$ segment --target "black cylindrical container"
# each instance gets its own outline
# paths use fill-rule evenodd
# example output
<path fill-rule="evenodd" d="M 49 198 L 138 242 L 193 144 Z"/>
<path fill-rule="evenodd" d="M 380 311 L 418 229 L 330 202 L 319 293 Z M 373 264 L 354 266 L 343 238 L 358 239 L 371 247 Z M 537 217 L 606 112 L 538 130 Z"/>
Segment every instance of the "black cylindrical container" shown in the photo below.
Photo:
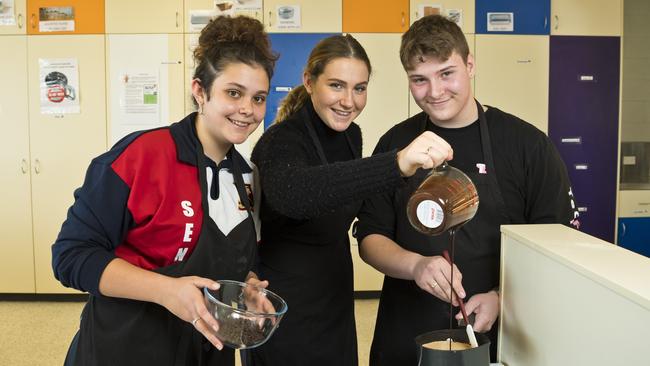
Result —
<path fill-rule="evenodd" d="M 450 330 L 444 329 L 421 334 L 414 339 L 419 347 L 419 366 L 490 366 L 490 342 L 488 337 L 480 333 L 476 333 L 476 337 L 479 345 L 477 348 L 472 348 L 464 350 L 439 350 L 423 347 L 424 344 L 435 341 L 443 341 L 451 337 L 454 342 L 470 343 L 469 342 L 465 329 L 456 329 Z"/>

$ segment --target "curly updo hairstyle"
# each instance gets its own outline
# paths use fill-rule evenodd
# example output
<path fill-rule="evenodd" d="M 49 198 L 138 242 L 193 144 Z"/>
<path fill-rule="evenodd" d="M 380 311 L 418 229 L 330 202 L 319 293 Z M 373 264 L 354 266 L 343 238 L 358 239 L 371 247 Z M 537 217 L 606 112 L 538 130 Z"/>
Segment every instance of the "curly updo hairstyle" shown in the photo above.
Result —
<path fill-rule="evenodd" d="M 231 17 L 225 16 L 220 16 L 211 20 L 202 31 L 199 37 L 199 43 L 193 53 L 196 66 L 193 78 L 199 80 L 209 101 L 211 87 L 216 77 L 231 63 L 243 63 L 250 66 L 258 66 L 263 67 L 270 81 L 273 71 L 278 56 L 272 51 L 269 38 L 263 27 L 262 23 L 255 19 L 244 16 Z M 194 100 L 195 107 L 198 104 Z"/>

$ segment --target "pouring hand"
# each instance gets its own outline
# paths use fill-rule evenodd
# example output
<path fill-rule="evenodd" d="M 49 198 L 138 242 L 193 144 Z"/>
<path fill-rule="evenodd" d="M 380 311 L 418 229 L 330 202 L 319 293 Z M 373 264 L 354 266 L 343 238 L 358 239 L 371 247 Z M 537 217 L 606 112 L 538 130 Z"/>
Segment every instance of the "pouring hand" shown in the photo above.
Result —
<path fill-rule="evenodd" d="M 218 330 L 219 326 L 217 322 L 207 309 L 205 303 L 202 291 L 202 288 L 207 287 L 215 290 L 219 288 L 219 284 L 212 280 L 195 276 L 187 276 L 189 277 L 172 278 L 168 281 L 168 285 L 161 294 L 161 300 L 159 303 L 172 313 L 181 319 L 191 324 L 217 348 L 221 350 L 223 346 L 222 342 L 217 338 L 214 332 Z"/>
<path fill-rule="evenodd" d="M 450 302 L 455 306 L 460 306 L 455 295 L 450 300 L 451 276 L 451 265 L 441 256 L 435 256 L 433 257 L 422 257 L 416 264 L 413 270 L 413 277 L 417 284 L 420 288 L 446 302 Z M 462 285 L 462 275 L 455 264 L 453 270 L 453 286 L 455 291 L 461 298 L 465 298 L 465 292 Z"/>
<path fill-rule="evenodd" d="M 495 291 L 489 291 L 491 292 L 477 294 L 471 297 L 465 304 L 465 308 L 468 315 L 471 313 L 475 313 L 475 319 L 473 327 L 476 332 L 486 332 L 491 329 L 499 314 L 499 294 Z M 459 320 L 463 318 L 460 312 L 455 317 Z"/>
<path fill-rule="evenodd" d="M 398 152 L 397 157 L 398 166 L 403 177 L 409 177 L 413 175 L 418 168 L 429 169 L 436 167 L 444 162 L 453 158 L 453 151 L 450 145 L 443 139 L 430 131 L 425 131 L 411 142 L 408 146 Z"/>

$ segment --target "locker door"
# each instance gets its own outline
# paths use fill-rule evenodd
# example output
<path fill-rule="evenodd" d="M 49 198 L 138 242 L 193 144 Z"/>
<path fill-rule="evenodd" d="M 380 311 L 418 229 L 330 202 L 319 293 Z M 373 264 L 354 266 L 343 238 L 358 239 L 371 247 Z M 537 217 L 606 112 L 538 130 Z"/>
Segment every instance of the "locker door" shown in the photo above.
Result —
<path fill-rule="evenodd" d="M 625 248 L 643 255 L 650 258 L 650 217 L 619 218 L 618 241 L 617 240 L 618 245 Z"/>
<path fill-rule="evenodd" d="M 476 58 L 475 95 L 481 104 L 491 105 L 517 116 L 534 125 L 545 133 L 548 128 L 548 79 L 549 75 L 548 60 L 549 40 L 548 36 L 517 35 L 476 35 L 475 54 Z"/>
<path fill-rule="evenodd" d="M 558 35 L 615 36 L 621 35 L 622 31 L 622 0 L 551 0 L 551 35 Z"/>
<path fill-rule="evenodd" d="M 178 121 L 184 116 L 184 87 L 183 36 L 179 34 L 136 34 L 122 35 L 107 35 L 107 71 L 108 95 L 109 147 L 130 132 L 162 126 Z M 155 97 L 145 102 L 142 87 L 155 84 Z M 136 92 L 144 99 L 131 98 L 126 102 L 126 92 Z"/>
<path fill-rule="evenodd" d="M 614 241 L 616 198 L 619 110 L 620 39 L 616 37 L 585 37 L 551 36 L 550 59 L 550 70 L 549 135 L 558 148 L 568 169 L 577 203 L 581 208 L 581 231 L 610 242 Z"/>
<path fill-rule="evenodd" d="M 454 15 L 458 17 L 459 21 L 457 21 L 464 33 L 475 33 L 475 0 L 444 0 L 440 1 L 432 0 L 410 0 L 410 24 L 419 19 L 423 16 L 430 12 L 436 13 L 439 10 L 441 15 L 450 16 Z"/>
<path fill-rule="evenodd" d="M 0 144 L 3 148 L 3 152 L 0 156 L 0 199 L 6 209 L 0 210 L 0 234 L 2 238 L 0 242 L 0 279 L 0 293 L 31 293 L 35 292 L 32 229 L 31 193 L 28 114 L 27 103 L 27 41 L 25 36 L 0 36 L 0 50 L 12 50 L 12 57 L 5 57 L 0 72 L 0 78 L 4 81 L 5 87 L 0 89 L 0 122 L 3 132 L 0 136 Z"/>
<path fill-rule="evenodd" d="M 32 163 L 32 190 L 34 241 L 34 255 L 36 286 L 36 293 L 53 293 L 72 292 L 76 290 L 66 289 L 53 277 L 51 265 L 51 246 L 60 230 L 68 209 L 73 202 L 73 191 L 82 184 L 86 170 L 92 158 L 106 151 L 106 119 L 104 35 L 66 35 L 64 36 L 28 36 L 29 111 L 30 121 L 30 140 Z M 75 93 L 79 101 L 79 113 L 59 114 L 43 114 L 41 107 L 41 84 L 39 59 L 49 60 L 74 59 L 78 65 L 78 78 L 79 86 Z"/>
<path fill-rule="evenodd" d="M 421 112 L 422 110 L 416 103 L 409 90 L 409 117 L 410 117 Z M 475 34 L 465 34 L 469 48 L 470 54 L 475 55 Z M 475 88 L 474 78 L 471 79 L 472 92 Z M 406 78 L 406 73 L 404 73 L 404 77 Z M 408 81 L 407 84 L 408 86 Z"/>
<path fill-rule="evenodd" d="M 409 0 L 343 0 L 343 32 L 347 33 L 352 32 L 364 32 L 375 33 L 386 32 L 403 33 L 409 28 Z"/>
<path fill-rule="evenodd" d="M 108 0 L 106 3 L 106 33 L 124 33 L 128 34 L 143 33 L 183 33 L 183 0 L 168 0 L 164 1 L 154 0 L 140 0 L 136 1 L 128 0 Z"/>
<path fill-rule="evenodd" d="M 293 87 L 297 86 L 302 84 L 302 74 L 309 55 L 314 46 L 322 39 L 334 34 L 332 33 L 316 33 L 312 34 L 270 34 L 273 50 L 281 55 L 275 67 L 274 75 L 271 81 L 270 91 L 267 101 L 267 107 L 264 123 L 265 129 L 274 121 L 277 109 L 281 101 Z"/>
<path fill-rule="evenodd" d="M 549 28 L 550 0 L 529 0 L 525 1 L 515 0 L 476 0 L 476 33 L 487 34 L 536 34 L 540 35 L 549 34 Z M 494 14 L 490 16 L 489 13 L 503 13 L 512 15 L 511 22 L 502 16 Z M 507 30 L 500 30 L 506 28 L 507 24 L 511 24 L 513 29 Z"/>
<path fill-rule="evenodd" d="M 105 26 L 104 11 L 104 0 L 97 0 L 93 1 L 83 0 L 28 0 L 27 5 L 28 22 L 27 34 L 100 34 L 104 33 Z M 54 31 L 56 29 L 64 29 L 66 30 Z"/>
<path fill-rule="evenodd" d="M 341 0 L 315 1 L 307 0 L 296 0 L 288 2 L 284 0 L 264 0 L 264 18 L 266 30 L 270 32 L 293 33 L 297 32 L 304 33 L 314 33 L 341 32 L 342 28 L 342 5 Z M 300 19 L 300 28 L 291 27 L 287 27 L 287 24 L 278 13 L 282 11 L 280 8 L 286 5 L 295 5 L 299 7 Z"/>
<path fill-rule="evenodd" d="M 26 14 L 26 0 L 14 0 L 11 6 L 3 2 L 3 4 L 0 8 L 0 35 L 5 34 L 26 34 L 26 28 L 25 22 Z"/>

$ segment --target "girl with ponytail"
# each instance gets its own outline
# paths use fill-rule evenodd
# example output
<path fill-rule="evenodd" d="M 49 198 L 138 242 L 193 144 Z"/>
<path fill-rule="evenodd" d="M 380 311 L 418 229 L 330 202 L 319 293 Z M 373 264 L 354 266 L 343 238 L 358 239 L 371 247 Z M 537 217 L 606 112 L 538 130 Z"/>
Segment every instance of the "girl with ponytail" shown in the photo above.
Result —
<path fill-rule="evenodd" d="M 92 160 L 84 184 L 75 193 L 75 201 L 52 249 L 54 275 L 63 284 L 91 294 L 82 314 L 80 328 L 69 349 L 64 365 L 234 365 L 234 351 L 224 347 L 213 332 L 220 326 L 207 310 L 203 298 L 203 288 L 218 289 L 217 279 L 245 281 L 264 287 L 269 283 L 258 280 L 253 270 L 257 250 L 260 194 L 256 167 L 236 151 L 234 145 L 244 142 L 264 118 L 266 99 L 276 57 L 271 51 L 269 39 L 260 21 L 243 17 L 217 17 L 203 29 L 194 55 L 197 65 L 192 84 L 192 94 L 198 111 L 167 127 L 133 133 L 120 141 L 110 151 Z"/>
<path fill-rule="evenodd" d="M 336 35 L 324 39 L 312 50 L 303 74 L 303 84 L 292 91 L 281 105 L 275 122 L 263 135 L 253 150 L 252 159 L 259 168 L 261 181 L 264 188 L 261 209 L 262 225 L 259 276 L 269 280 L 269 288 L 284 297 L 290 308 L 281 325 L 267 343 L 252 350 L 252 366 L 268 365 L 353 366 L 358 364 L 354 312 L 352 264 L 348 231 L 364 199 L 376 194 L 389 192 L 403 183 L 403 177 L 412 176 L 419 167 L 431 168 L 452 157 L 449 145 L 430 132 L 422 134 L 402 150 L 361 158 L 362 140 L 360 127 L 353 121 L 365 108 L 371 65 L 365 50 L 351 35 Z"/>

